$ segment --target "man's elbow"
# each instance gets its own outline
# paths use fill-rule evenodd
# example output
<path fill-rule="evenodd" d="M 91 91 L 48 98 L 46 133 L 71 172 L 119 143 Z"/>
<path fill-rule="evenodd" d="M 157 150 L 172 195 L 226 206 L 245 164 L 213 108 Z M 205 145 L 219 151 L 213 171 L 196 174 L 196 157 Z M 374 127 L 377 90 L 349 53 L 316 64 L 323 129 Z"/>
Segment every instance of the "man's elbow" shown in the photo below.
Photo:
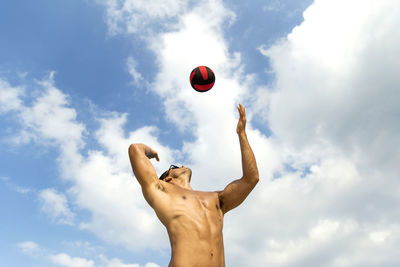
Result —
<path fill-rule="evenodd" d="M 257 168 L 257 166 L 251 173 L 250 178 L 251 182 L 255 185 L 258 183 L 259 179 L 259 172 Z"/>
<path fill-rule="evenodd" d="M 128 154 L 131 156 L 133 156 L 137 150 L 137 144 L 131 144 L 128 149 Z"/>
<path fill-rule="evenodd" d="M 254 184 L 255 186 L 259 181 L 259 176 L 257 175 L 253 177 L 252 181 Z"/>
<path fill-rule="evenodd" d="M 254 186 L 259 182 L 259 176 L 257 173 L 256 175 L 247 176 L 243 177 L 244 181 L 245 179 L 246 181 Z"/>

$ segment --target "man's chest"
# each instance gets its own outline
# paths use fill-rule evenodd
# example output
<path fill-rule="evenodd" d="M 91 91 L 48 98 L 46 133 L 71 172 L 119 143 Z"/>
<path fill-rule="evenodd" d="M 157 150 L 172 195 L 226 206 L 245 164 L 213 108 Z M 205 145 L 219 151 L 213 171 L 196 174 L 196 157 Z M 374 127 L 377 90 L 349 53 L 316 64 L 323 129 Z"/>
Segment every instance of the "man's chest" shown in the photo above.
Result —
<path fill-rule="evenodd" d="M 206 198 L 197 198 L 191 199 L 190 196 L 186 196 L 186 201 L 179 200 L 170 207 L 170 214 L 167 226 L 169 232 L 181 237 L 186 238 L 190 236 L 196 240 L 216 240 L 218 244 L 222 237 L 223 217 L 218 202 L 212 199 Z"/>
<path fill-rule="evenodd" d="M 162 216 L 164 220 L 164 224 L 170 226 L 174 225 L 180 227 L 181 229 L 188 228 L 195 228 L 200 231 L 205 230 L 214 232 L 222 230 L 223 216 L 220 206 L 218 195 L 216 192 L 204 192 L 184 190 L 179 190 L 172 195 L 169 200 L 164 202 Z"/>
<path fill-rule="evenodd" d="M 216 193 L 210 192 L 188 191 L 179 191 L 172 197 L 171 202 L 171 207 L 172 211 L 183 212 L 189 214 L 197 214 L 200 216 L 214 216 L 218 214 L 220 210 L 220 206 L 218 196 Z"/>

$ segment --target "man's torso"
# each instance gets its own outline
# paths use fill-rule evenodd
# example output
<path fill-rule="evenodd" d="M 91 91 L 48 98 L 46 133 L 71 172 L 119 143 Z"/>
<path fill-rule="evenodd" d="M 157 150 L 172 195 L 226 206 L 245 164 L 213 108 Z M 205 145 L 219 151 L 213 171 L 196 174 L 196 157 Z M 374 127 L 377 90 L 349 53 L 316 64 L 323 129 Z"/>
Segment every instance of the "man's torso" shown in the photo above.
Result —
<path fill-rule="evenodd" d="M 223 214 L 221 209 L 217 192 L 204 192 L 188 190 L 172 184 L 162 182 L 153 193 L 152 205 L 158 217 L 167 229 L 171 244 L 172 256 L 169 267 L 192 267 L 197 266 L 220 267 L 225 266 L 224 259 L 224 251 L 222 231 L 223 225 Z"/>

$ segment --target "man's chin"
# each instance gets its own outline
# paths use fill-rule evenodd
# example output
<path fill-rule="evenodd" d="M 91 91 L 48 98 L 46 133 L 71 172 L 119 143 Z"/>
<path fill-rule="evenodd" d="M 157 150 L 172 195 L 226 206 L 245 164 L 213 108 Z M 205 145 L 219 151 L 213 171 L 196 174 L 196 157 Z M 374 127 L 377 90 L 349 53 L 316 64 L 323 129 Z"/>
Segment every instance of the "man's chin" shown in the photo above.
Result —
<path fill-rule="evenodd" d="M 191 181 L 192 174 L 192 170 L 188 168 L 187 168 L 189 172 L 189 181 Z"/>

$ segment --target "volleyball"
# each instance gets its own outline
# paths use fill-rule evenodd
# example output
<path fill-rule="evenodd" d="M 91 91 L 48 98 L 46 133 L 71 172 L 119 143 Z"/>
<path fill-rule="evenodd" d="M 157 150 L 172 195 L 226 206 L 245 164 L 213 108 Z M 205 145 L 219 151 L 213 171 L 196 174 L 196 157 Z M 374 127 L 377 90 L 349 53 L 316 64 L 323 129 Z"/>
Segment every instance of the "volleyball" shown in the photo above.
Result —
<path fill-rule="evenodd" d="M 192 70 L 192 71 L 190 75 L 190 81 L 191 85 L 196 91 L 201 92 L 205 92 L 209 90 L 214 86 L 215 80 L 215 76 L 213 72 L 209 67 L 205 66 L 199 66 Z"/>

